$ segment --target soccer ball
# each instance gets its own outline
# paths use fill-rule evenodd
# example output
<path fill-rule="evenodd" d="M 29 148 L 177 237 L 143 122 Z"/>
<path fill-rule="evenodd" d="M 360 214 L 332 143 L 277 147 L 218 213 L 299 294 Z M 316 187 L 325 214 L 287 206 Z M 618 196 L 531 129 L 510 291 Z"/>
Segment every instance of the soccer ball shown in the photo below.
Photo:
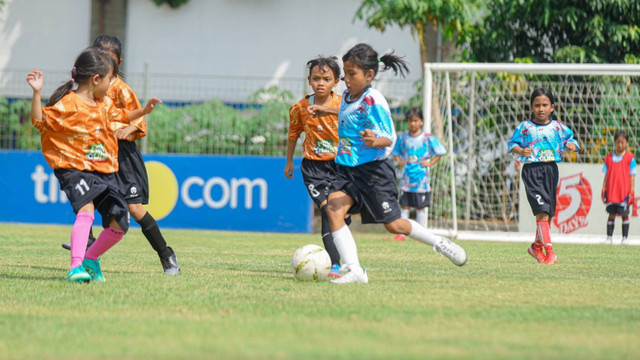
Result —
<path fill-rule="evenodd" d="M 305 281 L 323 281 L 327 279 L 331 266 L 331 262 L 329 254 L 320 246 L 313 244 L 309 244 L 301 247 L 294 252 L 292 259 L 292 270 L 294 275 L 298 280 Z"/>

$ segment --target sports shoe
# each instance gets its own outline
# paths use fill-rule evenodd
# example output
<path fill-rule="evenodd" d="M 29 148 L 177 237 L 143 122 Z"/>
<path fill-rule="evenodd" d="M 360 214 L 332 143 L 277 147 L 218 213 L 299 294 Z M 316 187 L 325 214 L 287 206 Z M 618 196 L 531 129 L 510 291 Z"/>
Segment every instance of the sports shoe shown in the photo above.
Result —
<path fill-rule="evenodd" d="M 534 243 L 530 245 L 528 249 L 528 253 L 538 261 L 538 263 L 544 263 L 546 259 L 546 257 L 542 248 L 539 244 Z"/>
<path fill-rule="evenodd" d="M 67 275 L 67 281 L 70 282 L 88 282 L 91 280 L 91 276 L 85 269 L 82 265 L 75 267 L 70 270 Z"/>
<path fill-rule="evenodd" d="M 100 259 L 95 260 L 86 258 L 83 261 L 83 265 L 88 273 L 90 274 L 92 282 L 93 281 L 99 282 L 103 282 L 106 280 L 105 279 L 101 271 L 101 267 L 99 261 Z"/>
<path fill-rule="evenodd" d="M 178 266 L 177 258 L 175 253 L 170 247 L 167 249 L 171 249 L 172 255 L 167 258 L 163 259 L 160 260 L 164 270 L 164 274 L 167 275 L 176 275 L 180 274 L 180 269 Z"/>
<path fill-rule="evenodd" d="M 96 240 L 90 233 L 88 240 L 86 248 L 88 250 L 95 241 Z M 62 243 L 62 247 L 67 250 L 70 250 L 71 248 L 71 243 L 69 242 L 64 242 L 66 243 Z"/>
<path fill-rule="evenodd" d="M 406 240 L 406 236 L 403 234 L 397 234 L 393 239 L 393 241 L 404 241 Z"/>
<path fill-rule="evenodd" d="M 558 258 L 555 253 L 551 245 L 545 245 L 546 255 L 546 257 L 544 263 L 547 264 L 555 264 L 558 260 Z"/>
<path fill-rule="evenodd" d="M 628 239 L 626 238 L 628 237 L 623 237 L 622 236 L 621 245 L 626 243 Z"/>
<path fill-rule="evenodd" d="M 368 277 L 366 271 L 359 267 L 355 269 L 349 269 L 349 272 L 343 275 L 339 278 L 331 280 L 331 283 L 337 284 L 358 283 L 364 284 L 368 283 Z"/>
<path fill-rule="evenodd" d="M 329 274 L 328 272 L 328 277 L 335 278 L 340 278 L 342 275 L 340 265 L 336 264 L 333 264 L 331 267 Z"/>
<path fill-rule="evenodd" d="M 605 239 L 605 244 L 612 244 L 613 241 L 611 236 L 607 236 L 606 241 Z"/>
<path fill-rule="evenodd" d="M 457 266 L 463 266 L 467 260 L 467 256 L 465 251 L 462 247 L 446 238 L 442 237 L 433 246 L 434 251 L 438 252 L 446 257 Z"/>

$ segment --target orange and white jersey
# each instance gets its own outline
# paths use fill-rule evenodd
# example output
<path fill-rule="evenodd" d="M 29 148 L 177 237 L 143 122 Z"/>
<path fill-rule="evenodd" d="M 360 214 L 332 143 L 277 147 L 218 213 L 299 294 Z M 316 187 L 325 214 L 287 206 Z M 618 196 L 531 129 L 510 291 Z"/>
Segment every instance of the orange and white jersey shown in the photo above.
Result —
<path fill-rule="evenodd" d="M 312 160 L 323 161 L 333 160 L 335 158 L 338 144 L 338 119 L 337 115 L 330 115 L 318 117 L 313 117 L 306 109 L 311 105 L 309 99 L 312 95 L 307 95 L 306 97 L 290 107 L 290 124 L 288 136 L 288 141 L 297 141 L 303 131 L 305 132 L 305 139 L 302 148 L 304 158 Z M 340 108 L 341 96 L 332 91 L 330 100 L 327 106 L 331 107 Z"/>
<path fill-rule="evenodd" d="M 142 108 L 140 103 L 135 94 L 127 84 L 118 77 L 113 81 L 110 85 L 106 96 L 111 100 L 116 107 L 129 110 L 134 110 Z M 141 117 L 126 123 L 115 120 L 110 123 L 110 126 L 113 131 L 132 125 L 136 126 L 139 131 L 135 132 L 125 139 L 129 141 L 134 141 L 146 136 L 147 127 L 146 124 L 145 117 L 141 115 Z"/>
<path fill-rule="evenodd" d="M 32 123 L 41 134 L 42 152 L 49 166 L 54 169 L 74 169 L 82 171 L 96 171 L 102 173 L 113 173 L 118 171 L 118 146 L 117 139 L 109 126 L 108 119 L 124 123 L 128 122 L 129 110 L 116 108 L 111 101 L 106 98 L 102 101 L 96 100 L 96 105 L 87 104 L 71 91 L 55 104 L 42 109 L 42 121 L 31 119 Z"/>

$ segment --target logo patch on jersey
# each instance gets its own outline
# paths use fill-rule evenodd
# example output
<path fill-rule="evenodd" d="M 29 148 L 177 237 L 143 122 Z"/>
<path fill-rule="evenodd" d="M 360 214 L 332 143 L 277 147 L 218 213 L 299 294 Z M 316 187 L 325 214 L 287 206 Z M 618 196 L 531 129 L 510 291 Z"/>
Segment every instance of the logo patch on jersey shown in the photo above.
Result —
<path fill-rule="evenodd" d="M 107 160 L 108 159 L 108 155 L 104 146 L 104 144 L 94 144 L 89 147 L 89 152 L 85 155 L 90 161 L 95 162 L 102 162 Z"/>
<path fill-rule="evenodd" d="M 314 152 L 318 155 L 322 155 L 335 154 L 336 150 L 333 141 L 329 139 L 325 140 L 318 140 L 316 141 L 316 145 L 314 148 Z"/>
<path fill-rule="evenodd" d="M 554 162 L 555 160 L 555 154 L 554 150 L 550 149 L 540 149 L 538 157 L 539 161 L 544 162 Z"/>
<path fill-rule="evenodd" d="M 387 213 L 391 211 L 391 209 L 389 203 L 385 201 L 381 205 L 384 213 Z"/>
<path fill-rule="evenodd" d="M 319 134 L 323 133 L 324 128 L 323 127 L 322 125 L 318 124 L 317 127 L 317 133 Z"/>
<path fill-rule="evenodd" d="M 345 154 L 351 157 L 352 151 L 351 152 L 352 145 L 351 141 L 347 138 L 340 138 L 339 142 L 339 154 Z"/>
<path fill-rule="evenodd" d="M 130 189 L 130 194 L 133 196 L 137 196 L 137 188 L 134 186 L 133 185 Z"/>

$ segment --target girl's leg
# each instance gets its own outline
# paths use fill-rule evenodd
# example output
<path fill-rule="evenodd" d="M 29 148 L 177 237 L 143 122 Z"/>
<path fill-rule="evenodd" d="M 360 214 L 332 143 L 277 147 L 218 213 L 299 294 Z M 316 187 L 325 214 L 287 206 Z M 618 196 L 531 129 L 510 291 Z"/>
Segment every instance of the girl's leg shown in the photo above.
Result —
<path fill-rule="evenodd" d="M 417 208 L 416 211 L 416 221 L 422 226 L 427 227 L 427 208 L 425 207 L 423 208 Z"/>
<path fill-rule="evenodd" d="M 71 259 L 70 270 L 81 265 L 85 255 L 89 233 L 95 217 L 93 203 L 88 203 L 79 210 L 76 216 L 76 220 L 73 226 L 71 234 L 70 251 L 71 249 Z"/>
<path fill-rule="evenodd" d="M 405 234 L 425 244 L 433 246 L 435 250 L 441 253 L 456 265 L 461 266 L 465 264 L 467 259 L 466 253 L 462 247 L 443 237 L 431 233 L 426 228 L 415 221 L 402 219 L 400 218 L 384 225 L 388 232 Z"/>
<path fill-rule="evenodd" d="M 85 257 L 86 259 L 97 260 L 112 247 L 122 239 L 125 233 L 118 224 L 114 218 L 112 218 L 109 227 L 105 228 L 99 235 L 95 242 L 87 251 Z"/>
<path fill-rule="evenodd" d="M 626 216 L 622 216 L 622 240 L 623 242 L 626 241 L 629 233 L 629 225 L 630 227 L 629 220 L 629 215 L 624 215 Z"/>
<path fill-rule="evenodd" d="M 329 220 L 326 207 L 326 202 L 321 205 L 320 209 L 321 215 L 321 233 L 323 244 L 331 259 L 332 265 L 332 272 L 333 270 L 333 266 L 339 267 L 340 263 L 340 255 L 334 241 Z"/>
<path fill-rule="evenodd" d="M 401 210 L 401 218 L 405 220 L 409 220 L 410 214 L 410 207 L 402 207 Z M 406 237 L 407 236 L 401 233 L 396 233 L 397 235 L 395 236 L 393 240 L 396 241 L 405 241 Z"/>
<path fill-rule="evenodd" d="M 551 240 L 550 235 L 550 218 L 547 212 L 543 212 L 536 215 L 536 221 L 539 234 L 542 238 L 544 248 L 546 255 L 544 263 L 547 264 L 551 264 L 556 263 L 558 259 L 553 249 Z"/>
<path fill-rule="evenodd" d="M 140 226 L 143 234 L 153 249 L 157 252 L 166 275 L 175 275 L 180 274 L 180 270 L 178 266 L 177 259 L 174 252 L 171 247 L 168 247 L 166 242 L 155 219 L 153 217 L 142 205 L 143 204 L 128 204 L 129 212 L 134 219 Z"/>
<path fill-rule="evenodd" d="M 612 243 L 612 236 L 614 231 L 616 214 L 610 214 L 608 215 L 607 224 L 607 237 L 606 242 L 608 243 Z"/>

